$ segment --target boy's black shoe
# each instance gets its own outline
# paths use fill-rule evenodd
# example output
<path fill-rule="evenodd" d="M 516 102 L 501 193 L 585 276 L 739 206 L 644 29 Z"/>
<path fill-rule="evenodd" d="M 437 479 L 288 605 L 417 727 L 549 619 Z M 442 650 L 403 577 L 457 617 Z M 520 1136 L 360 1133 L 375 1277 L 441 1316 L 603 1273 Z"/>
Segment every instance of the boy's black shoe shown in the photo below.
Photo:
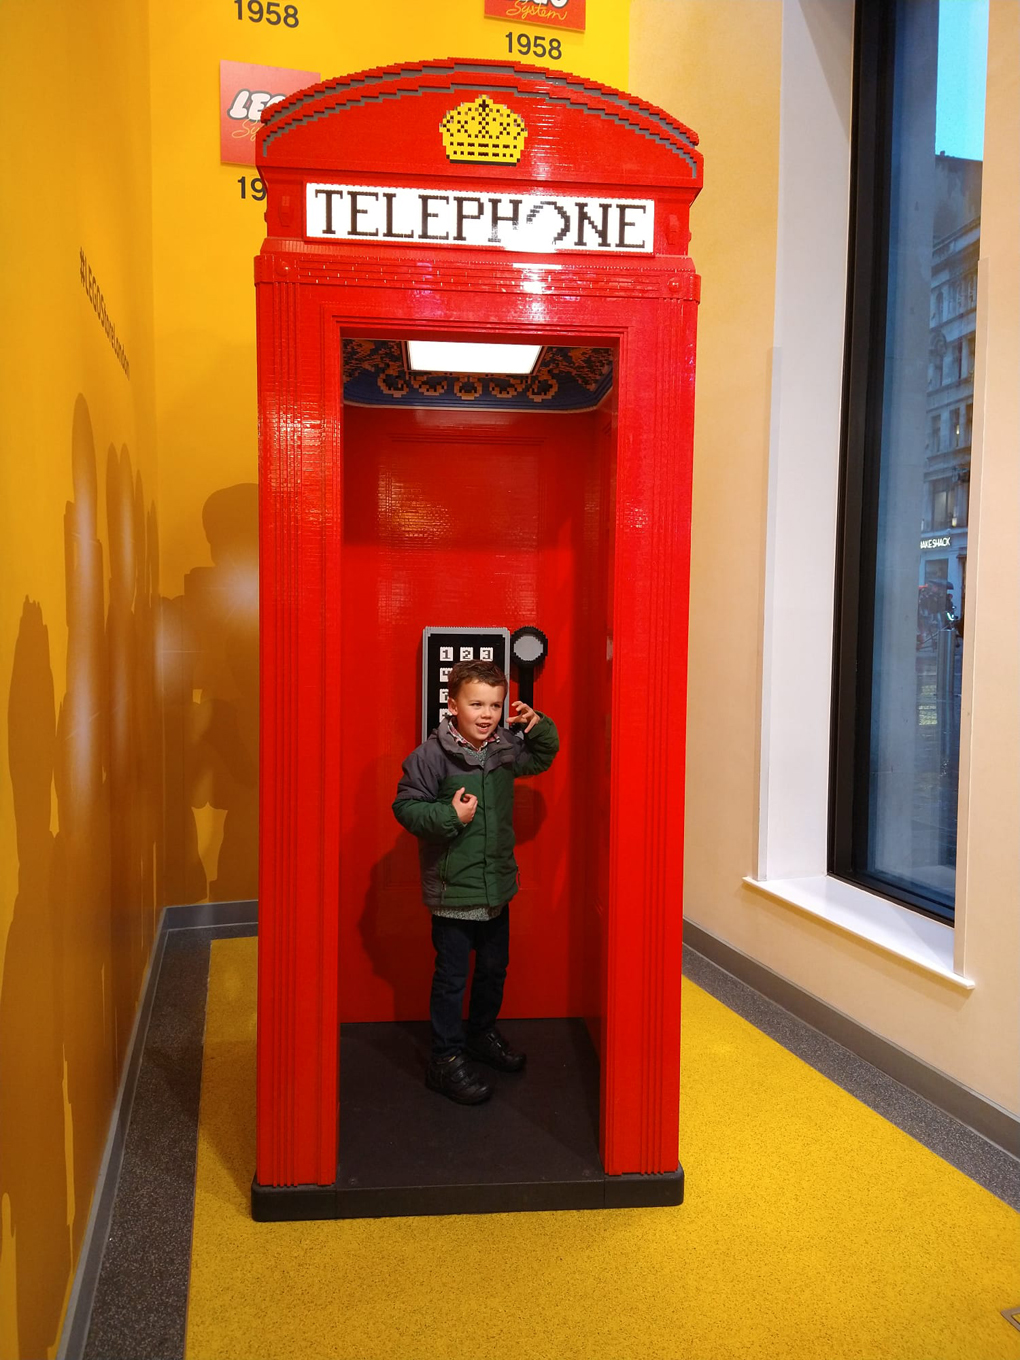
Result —
<path fill-rule="evenodd" d="M 483 1103 L 491 1097 L 493 1088 L 483 1077 L 468 1066 L 462 1053 L 458 1053 L 447 1058 L 430 1060 L 426 1070 L 425 1084 L 428 1088 L 444 1095 L 457 1103 L 471 1105 Z"/>
<path fill-rule="evenodd" d="M 522 1070 L 526 1063 L 526 1055 L 512 1049 L 505 1039 L 496 1028 L 491 1028 L 479 1034 L 469 1036 L 467 1042 L 467 1050 L 471 1057 L 501 1071 L 508 1072 L 517 1072 Z"/>

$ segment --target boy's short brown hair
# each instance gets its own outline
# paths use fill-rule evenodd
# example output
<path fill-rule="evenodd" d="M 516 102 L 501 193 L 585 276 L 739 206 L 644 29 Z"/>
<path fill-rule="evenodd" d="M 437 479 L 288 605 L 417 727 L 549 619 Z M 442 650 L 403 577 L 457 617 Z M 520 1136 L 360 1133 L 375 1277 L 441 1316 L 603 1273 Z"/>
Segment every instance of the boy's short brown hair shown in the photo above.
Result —
<path fill-rule="evenodd" d="M 456 663 L 450 670 L 447 683 L 449 698 L 456 698 L 457 694 L 465 682 L 475 681 L 493 686 L 503 686 L 505 696 L 509 689 L 507 679 L 502 669 L 492 661 L 470 660 Z"/>

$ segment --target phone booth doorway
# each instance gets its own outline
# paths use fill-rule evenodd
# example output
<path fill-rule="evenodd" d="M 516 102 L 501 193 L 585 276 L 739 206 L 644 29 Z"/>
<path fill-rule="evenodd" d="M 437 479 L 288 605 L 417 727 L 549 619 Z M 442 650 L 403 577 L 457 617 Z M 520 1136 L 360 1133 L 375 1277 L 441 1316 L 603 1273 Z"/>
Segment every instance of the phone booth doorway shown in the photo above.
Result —
<path fill-rule="evenodd" d="M 688 252 L 690 206 L 703 181 L 696 135 L 667 114 L 635 97 L 558 71 L 468 59 L 411 63 L 341 77 L 293 95 L 264 111 L 256 156 L 267 191 L 267 238 L 256 261 L 260 430 L 260 862 L 256 1218 L 285 1219 L 680 1203 L 684 1184 L 678 1159 L 683 820 L 691 470 L 698 279 Z M 419 1049 L 433 964 L 413 842 L 390 813 L 401 763 L 431 722 L 422 635 L 454 625 L 542 629 L 550 651 L 535 679 L 535 707 L 557 721 L 563 745 L 550 772 L 518 784 L 515 819 L 522 884 L 512 903 L 511 962 L 500 1026 L 527 1028 L 529 1069 L 472 1110 L 425 1090 Z M 416 367 L 410 342 L 435 340 L 536 346 L 534 367 L 516 375 Z"/>

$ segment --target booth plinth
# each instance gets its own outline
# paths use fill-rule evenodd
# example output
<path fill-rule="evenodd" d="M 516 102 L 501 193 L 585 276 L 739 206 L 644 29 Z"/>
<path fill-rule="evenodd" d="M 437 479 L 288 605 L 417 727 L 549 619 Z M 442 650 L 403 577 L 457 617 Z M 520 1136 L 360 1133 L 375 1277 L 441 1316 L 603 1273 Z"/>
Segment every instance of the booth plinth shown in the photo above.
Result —
<path fill-rule="evenodd" d="M 577 1019 L 507 1021 L 502 1027 L 513 1045 L 529 1052 L 528 1068 L 521 1074 L 485 1073 L 496 1089 L 490 1102 L 476 1107 L 458 1107 L 425 1087 L 422 1081 L 429 1042 L 428 1025 L 420 1022 L 350 1024 L 342 1026 L 340 1104 L 343 1112 L 337 1179 L 333 1186 L 252 1187 L 252 1214 L 261 1221 L 512 1212 L 681 1204 L 683 1196 L 683 1170 L 660 1174 L 606 1176 L 598 1153 L 599 1068 L 585 1022 Z"/>

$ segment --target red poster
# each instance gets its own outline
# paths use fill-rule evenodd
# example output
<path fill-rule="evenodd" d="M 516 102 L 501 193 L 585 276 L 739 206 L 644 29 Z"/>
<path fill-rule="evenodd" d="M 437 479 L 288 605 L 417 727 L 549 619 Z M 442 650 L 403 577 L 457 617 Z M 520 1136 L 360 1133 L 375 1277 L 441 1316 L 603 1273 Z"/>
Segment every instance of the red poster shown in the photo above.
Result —
<path fill-rule="evenodd" d="M 517 23 L 537 25 L 551 31 L 564 30 L 585 31 L 585 0 L 484 0 L 484 16 Z"/>
<path fill-rule="evenodd" d="M 305 87 L 319 83 L 319 72 L 297 70 L 220 60 L 220 127 L 221 163 L 255 166 L 255 135 L 262 109 Z"/>

